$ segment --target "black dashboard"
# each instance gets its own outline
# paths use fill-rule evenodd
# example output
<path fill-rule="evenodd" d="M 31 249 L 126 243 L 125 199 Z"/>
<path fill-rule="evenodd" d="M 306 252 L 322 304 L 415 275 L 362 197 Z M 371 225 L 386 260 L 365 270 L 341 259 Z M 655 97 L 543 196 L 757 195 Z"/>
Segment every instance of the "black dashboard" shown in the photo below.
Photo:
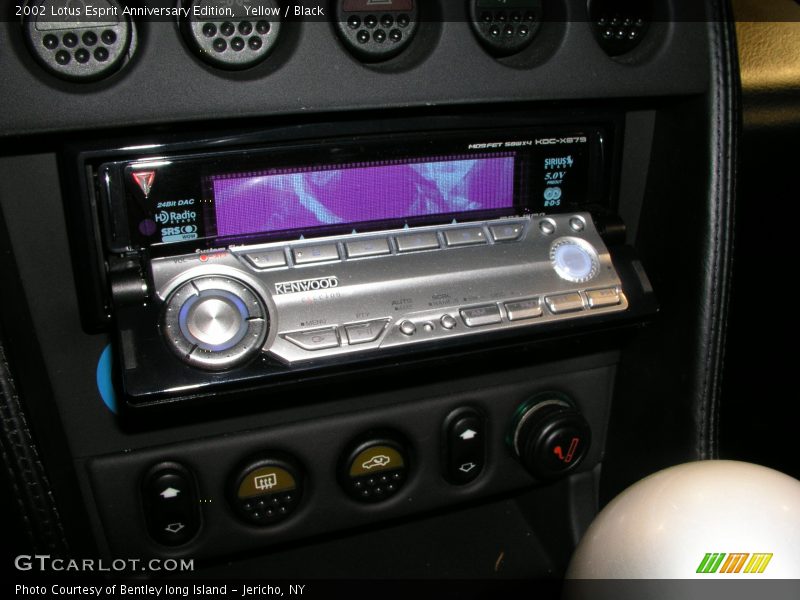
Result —
<path fill-rule="evenodd" d="M 0 116 L 0 281 L 2 288 L 4 475 L 24 524 L 4 558 L 30 552 L 72 557 L 193 559 L 202 576 L 264 580 L 365 579 L 560 579 L 576 542 L 600 506 L 634 480 L 672 463 L 719 457 L 719 407 L 732 252 L 734 182 L 739 106 L 733 21 L 726 2 L 590 0 L 265 2 L 257 13 L 194 17 L 191 9 L 225 2 L 96 2 L 117 9 L 186 9 L 180 16 L 104 16 L 86 24 L 73 14 L 50 25 L 4 5 L 0 67 L 4 104 Z M 401 188 L 429 195 L 398 213 L 387 198 Z M 256 187 L 263 206 L 225 213 L 242 192 Z M 304 209 L 279 222 L 271 218 L 295 194 Z M 469 169 L 492 174 L 471 179 L 474 189 L 453 200 Z M 23 2 L 33 8 L 87 3 Z M 448 163 L 445 179 L 428 176 Z M 320 192 L 297 191 L 301 179 Z"/>

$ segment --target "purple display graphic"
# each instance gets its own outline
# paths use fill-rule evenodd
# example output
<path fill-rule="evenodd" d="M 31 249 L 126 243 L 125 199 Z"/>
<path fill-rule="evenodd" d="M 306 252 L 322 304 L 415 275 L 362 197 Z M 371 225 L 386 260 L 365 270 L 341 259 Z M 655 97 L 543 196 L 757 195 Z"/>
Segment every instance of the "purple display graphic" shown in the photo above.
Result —
<path fill-rule="evenodd" d="M 212 177 L 218 236 L 231 236 L 375 221 L 382 221 L 442 214 L 507 209 L 513 207 L 514 187 L 514 153 L 495 153 L 477 156 L 440 157 L 408 160 L 288 169 Z"/>

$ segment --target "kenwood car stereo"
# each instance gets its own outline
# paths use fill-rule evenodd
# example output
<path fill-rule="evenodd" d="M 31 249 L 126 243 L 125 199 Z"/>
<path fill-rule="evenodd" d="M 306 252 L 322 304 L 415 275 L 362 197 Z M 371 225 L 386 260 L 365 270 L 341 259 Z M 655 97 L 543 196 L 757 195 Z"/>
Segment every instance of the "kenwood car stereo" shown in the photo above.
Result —
<path fill-rule="evenodd" d="M 630 310 L 630 295 L 596 226 L 592 208 L 602 201 L 608 172 L 606 130 L 599 125 L 364 136 L 266 145 L 233 150 L 154 154 L 98 163 L 95 180 L 99 189 L 104 249 L 109 267 L 121 381 L 126 398 L 134 404 L 267 384 L 274 378 L 434 349 L 446 351 L 461 344 L 489 342 L 492 336 L 569 329 L 579 322 L 607 321 Z"/>

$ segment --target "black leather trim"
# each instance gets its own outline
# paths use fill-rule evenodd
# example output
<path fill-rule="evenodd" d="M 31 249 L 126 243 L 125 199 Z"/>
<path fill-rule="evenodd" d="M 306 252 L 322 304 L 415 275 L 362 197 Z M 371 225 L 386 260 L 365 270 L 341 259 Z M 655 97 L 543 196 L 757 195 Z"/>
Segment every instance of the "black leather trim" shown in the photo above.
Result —
<path fill-rule="evenodd" d="M 697 361 L 697 379 L 700 383 L 697 411 L 698 433 L 696 453 L 699 458 L 717 458 L 718 452 L 719 405 L 725 352 L 725 340 L 731 288 L 731 269 L 734 234 L 734 219 L 738 158 L 738 139 L 741 126 L 741 102 L 735 27 L 729 2 L 724 0 L 712 3 L 716 17 L 709 23 L 712 48 L 711 64 L 713 76 L 710 87 L 711 113 L 714 125 L 711 131 L 712 157 L 713 161 L 708 195 L 709 227 L 706 240 L 708 245 L 706 257 L 704 295 L 707 300 L 701 304 L 703 312 L 698 336 L 701 360 Z"/>
<path fill-rule="evenodd" d="M 67 542 L 52 490 L 31 432 L 12 377 L 1 337 L 0 339 L 0 450 L 4 467 L 26 531 L 34 551 L 62 555 L 67 552 Z"/>

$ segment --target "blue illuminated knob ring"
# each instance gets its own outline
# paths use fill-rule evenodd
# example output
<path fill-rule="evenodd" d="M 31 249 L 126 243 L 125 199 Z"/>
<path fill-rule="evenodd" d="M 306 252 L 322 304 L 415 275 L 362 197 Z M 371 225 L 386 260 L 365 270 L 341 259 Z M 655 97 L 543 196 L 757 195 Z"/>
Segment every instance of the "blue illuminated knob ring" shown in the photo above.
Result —
<path fill-rule="evenodd" d="M 593 246 L 586 241 L 576 238 L 562 238 L 551 244 L 550 255 L 551 264 L 558 275 L 564 280 L 576 283 L 582 283 L 592 280 L 599 272 L 600 265 L 597 252 Z"/>

